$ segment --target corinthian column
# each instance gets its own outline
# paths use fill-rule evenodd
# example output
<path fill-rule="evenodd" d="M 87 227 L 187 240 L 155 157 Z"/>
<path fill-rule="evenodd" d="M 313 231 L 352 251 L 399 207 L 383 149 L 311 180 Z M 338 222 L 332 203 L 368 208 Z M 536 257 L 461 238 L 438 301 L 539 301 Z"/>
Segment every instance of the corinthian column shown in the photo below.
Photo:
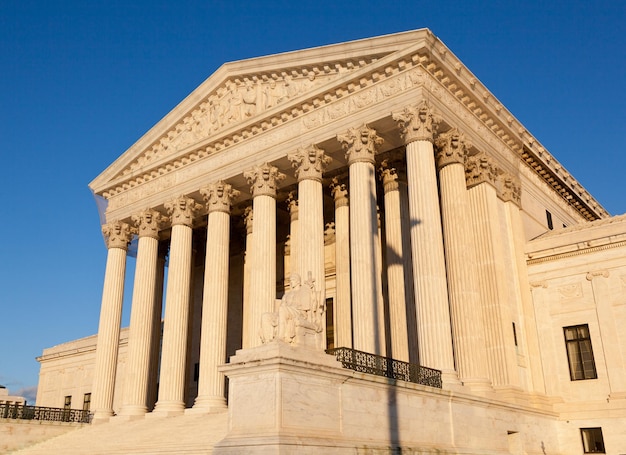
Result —
<path fill-rule="evenodd" d="M 147 411 L 147 406 L 150 365 L 151 341 L 154 322 L 156 281 L 157 275 L 157 263 L 160 225 L 162 220 L 161 214 L 155 210 L 147 209 L 131 218 L 138 229 L 138 245 L 129 332 L 124 401 L 120 414 L 128 416 L 143 416 Z"/>
<path fill-rule="evenodd" d="M 185 405 L 184 401 L 186 354 L 189 321 L 192 245 L 192 226 L 194 214 L 203 207 L 190 198 L 183 196 L 164 204 L 172 222 L 168 279 L 166 293 L 164 322 L 158 400 L 153 414 L 164 415 L 175 415 L 183 412 Z"/>
<path fill-rule="evenodd" d="M 407 244 L 402 244 L 407 240 L 403 230 L 409 226 L 403 226 L 403 218 L 406 220 L 406 213 L 403 217 L 400 193 L 400 184 L 397 169 L 385 161 L 380 168 L 380 177 L 383 183 L 384 196 L 385 236 L 386 240 L 385 249 L 387 272 L 391 349 L 391 358 L 409 362 L 409 334 L 407 318 L 407 301 L 405 292 L 407 287 L 412 288 L 411 282 L 406 279 L 410 277 L 410 262 L 406 256 L 411 254 Z M 412 298 L 412 291 L 409 296 Z"/>
<path fill-rule="evenodd" d="M 336 299 L 334 307 L 334 316 L 335 346 L 352 348 L 352 325 L 350 283 L 350 267 L 349 204 L 347 186 L 335 177 L 331 185 L 331 189 L 335 204 L 335 255 L 336 277 Z"/>
<path fill-rule="evenodd" d="M 296 273 L 301 273 L 298 271 L 299 261 L 298 251 L 300 247 L 299 242 L 299 209 L 296 191 L 291 191 L 286 201 L 290 217 L 289 242 L 289 267 L 286 271 L 289 275 Z M 285 282 L 290 282 L 286 278 Z"/>
<path fill-rule="evenodd" d="M 217 367 L 226 362 L 226 348 L 227 326 L 229 251 L 230 217 L 231 201 L 238 196 L 239 192 L 223 181 L 220 181 L 200 190 L 207 204 L 208 216 L 207 237 L 201 335 L 198 388 L 198 395 L 195 401 L 194 410 L 208 412 L 226 408 L 224 375 L 218 371 Z"/>
<path fill-rule="evenodd" d="M 314 280 L 316 291 L 320 293 L 321 299 L 325 300 L 324 228 L 322 178 L 323 171 L 332 160 L 325 152 L 314 145 L 307 148 L 300 148 L 295 153 L 289 154 L 288 158 L 295 170 L 295 175 L 298 181 L 298 207 L 299 219 L 298 234 L 296 239 L 297 243 L 292 242 L 291 246 L 297 253 L 298 263 L 292 262 L 292 275 L 294 270 L 299 274 L 303 281 L 308 279 L 308 274 Z M 320 348 L 325 348 L 325 331 L 321 344 Z"/>
<path fill-rule="evenodd" d="M 511 305 L 515 303 L 509 284 L 505 261 L 505 245 L 500 222 L 496 186 L 497 176 L 500 171 L 491 158 L 482 153 L 468 159 L 466 165 L 466 178 L 470 207 L 470 213 L 475 239 L 477 266 L 477 275 L 482 305 L 489 376 L 494 386 L 514 385 L 519 387 L 519 378 L 512 325 L 513 318 Z"/>
<path fill-rule="evenodd" d="M 251 314 L 250 291 L 252 260 L 252 253 L 253 249 L 252 244 L 253 220 L 253 210 L 250 205 L 244 209 L 243 219 L 246 232 L 246 249 L 244 257 L 243 297 L 242 326 L 242 348 L 246 349 L 252 346 L 252 340 L 255 338 L 256 330 L 252 331 L 250 322 Z"/>
<path fill-rule="evenodd" d="M 364 125 L 359 128 L 351 128 L 346 134 L 336 136 L 343 146 L 349 166 L 350 193 L 351 197 L 350 214 L 350 243 L 352 290 L 353 330 L 354 349 L 383 356 L 385 349 L 384 322 L 379 319 L 377 298 L 381 291 L 381 278 L 377 271 L 376 249 L 378 244 L 378 232 L 376 206 L 376 190 L 374 160 L 377 145 L 382 144 L 382 138 L 378 137 L 375 131 Z"/>
<path fill-rule="evenodd" d="M 437 137 L 436 144 L 438 149 L 437 162 L 440 177 L 442 218 L 447 269 L 448 273 L 448 284 L 452 322 L 452 329 L 456 362 L 460 379 L 464 384 L 477 389 L 489 388 L 485 353 L 484 330 L 480 300 L 476 280 L 476 255 L 471 232 L 471 220 L 469 216 L 469 203 L 466 185 L 464 164 L 470 145 L 455 128 Z"/>
<path fill-rule="evenodd" d="M 93 400 L 94 421 L 106 421 L 113 413 L 113 397 L 115 385 L 123 296 L 127 249 L 133 234 L 133 229 L 127 224 L 116 220 L 102 227 L 108 249 L 97 341 L 94 374 L 94 381 L 92 389 Z"/>
<path fill-rule="evenodd" d="M 530 291 L 531 287 L 528 278 L 527 264 L 525 256 L 525 238 L 523 224 L 520 213 L 521 201 L 521 183 L 518 177 L 508 174 L 502 174 L 499 176 L 500 182 L 500 191 L 499 196 L 504 207 L 504 222 L 506 226 L 504 242 L 509 253 L 512 271 L 511 276 L 515 287 L 511 301 L 517 301 L 518 307 L 523 315 L 523 321 L 518 325 L 519 329 L 517 333 L 519 354 L 528 356 L 529 371 L 527 376 L 530 390 L 541 393 L 546 393 L 537 329 L 533 299 Z"/>
<path fill-rule="evenodd" d="M 252 240 L 253 247 L 252 254 L 252 267 L 250 273 L 250 330 L 253 335 L 250 341 L 250 347 L 261 345 L 261 339 L 259 335 L 262 314 L 274 311 L 276 296 L 276 196 L 277 184 L 285 178 L 284 174 L 280 173 L 276 167 L 264 163 L 243 173 L 251 187 L 251 192 L 253 196 L 253 208 L 254 214 Z"/>
<path fill-rule="evenodd" d="M 425 102 L 415 106 L 410 106 L 399 112 L 393 113 L 393 118 L 399 123 L 406 145 L 406 153 L 410 232 L 414 290 L 416 305 L 418 332 L 419 364 L 441 370 L 444 383 L 458 382 L 454 364 L 444 251 L 437 179 L 433 147 L 434 133 L 440 120 Z"/>

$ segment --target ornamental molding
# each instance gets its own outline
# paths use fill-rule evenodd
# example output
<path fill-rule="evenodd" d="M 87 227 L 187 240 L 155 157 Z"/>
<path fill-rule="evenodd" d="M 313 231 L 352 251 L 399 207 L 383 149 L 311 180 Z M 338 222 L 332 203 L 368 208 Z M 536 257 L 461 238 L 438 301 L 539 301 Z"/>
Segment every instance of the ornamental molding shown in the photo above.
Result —
<path fill-rule="evenodd" d="M 285 132 L 274 132 L 283 124 L 293 124 L 297 129 L 314 130 L 385 100 L 399 96 L 420 86 L 424 91 L 424 95 L 437 100 L 465 123 L 464 131 L 473 142 L 477 138 L 504 157 L 519 158 L 588 221 L 605 217 L 609 215 L 591 196 L 429 30 L 424 29 L 400 34 L 226 64 L 221 68 L 96 179 L 90 185 L 94 192 L 108 199 L 116 198 L 116 208 L 134 202 L 132 197 L 119 197 L 138 186 L 143 187 L 142 195 L 152 194 L 185 180 L 184 176 L 172 177 L 191 165 L 258 137 L 265 138 L 254 145 L 256 149 L 283 139 Z"/>

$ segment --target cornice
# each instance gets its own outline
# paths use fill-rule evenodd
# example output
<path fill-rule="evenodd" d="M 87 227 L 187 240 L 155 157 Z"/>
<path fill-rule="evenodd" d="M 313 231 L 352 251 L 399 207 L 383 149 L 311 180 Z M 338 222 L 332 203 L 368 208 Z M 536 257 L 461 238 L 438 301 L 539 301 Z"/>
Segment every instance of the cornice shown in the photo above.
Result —
<path fill-rule="evenodd" d="M 112 166 L 89 185 L 106 199 L 215 154 L 223 152 L 235 145 L 311 113 L 318 114 L 301 119 L 308 130 L 332 121 L 332 116 L 345 116 L 373 102 L 379 97 L 390 97 L 420 85 L 426 87 L 433 96 L 460 103 L 465 109 L 464 118 L 477 128 L 475 133 L 489 140 L 491 145 L 508 150 L 520 159 L 570 205 L 586 219 L 593 220 L 609 216 L 606 211 L 478 80 L 445 45 L 426 29 L 397 35 L 404 48 L 393 42 L 394 35 L 344 44 L 356 52 L 370 49 L 365 56 L 354 54 L 344 58 L 328 59 L 329 64 L 315 64 L 311 61 L 298 65 L 300 55 L 310 60 L 312 52 L 304 51 L 289 54 L 290 65 L 279 71 L 281 77 L 296 75 L 301 78 L 311 74 L 321 78 L 333 75 L 310 92 L 298 94 L 286 102 L 254 115 L 242 122 L 228 124 L 196 143 L 182 146 L 170 155 L 158 156 L 155 148 L 165 138 L 175 139 L 171 131 L 183 131 L 181 126 L 214 94 L 228 83 L 242 83 L 275 80 L 276 69 L 263 64 L 264 59 L 274 59 L 274 65 L 285 64 L 281 57 L 287 54 L 246 61 L 248 71 L 221 79 L 220 86 L 212 85 L 207 96 L 190 95 L 193 104 L 179 122 L 169 122 L 170 126 L 163 134 L 157 135 L 151 130 L 152 140 L 138 156 L 126 158 L 137 165 L 126 172 L 120 170 L 114 178 Z M 146 157 L 153 152 L 155 158 L 141 163 L 141 157 Z M 322 57 L 324 48 L 314 48 L 314 54 Z M 226 72 L 221 67 L 211 79 Z M 380 49 L 375 45 L 380 39 L 385 43 Z M 254 70 L 255 60 L 261 69 Z M 367 48 L 363 44 L 369 41 L 372 45 Z M 328 47 L 339 50 L 342 45 Z M 138 148 L 138 143 L 127 152 Z M 111 178 L 106 182 L 105 174 Z"/>
<path fill-rule="evenodd" d="M 562 259 L 582 255 L 589 254 L 597 252 L 624 247 L 626 246 L 626 238 L 625 240 L 614 242 L 599 246 L 588 246 L 588 243 L 571 245 L 569 247 L 572 251 L 567 251 L 555 253 L 550 251 L 545 251 L 534 253 L 533 255 L 541 257 L 530 257 L 527 254 L 527 264 L 530 265 L 538 264 Z"/>

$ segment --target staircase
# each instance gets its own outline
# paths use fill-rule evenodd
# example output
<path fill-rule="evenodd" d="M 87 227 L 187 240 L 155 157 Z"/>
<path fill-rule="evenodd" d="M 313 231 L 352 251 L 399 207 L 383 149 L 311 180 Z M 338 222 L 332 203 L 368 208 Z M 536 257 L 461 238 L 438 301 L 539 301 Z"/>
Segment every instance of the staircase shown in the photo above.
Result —
<path fill-rule="evenodd" d="M 151 418 L 129 421 L 114 417 L 107 423 L 86 426 L 82 428 L 53 438 L 13 453 L 17 455 L 79 455 L 152 454 L 156 455 L 175 454 L 211 454 L 214 444 L 224 438 L 227 432 L 228 414 L 224 413 L 197 415 L 192 414 L 173 417 Z"/>

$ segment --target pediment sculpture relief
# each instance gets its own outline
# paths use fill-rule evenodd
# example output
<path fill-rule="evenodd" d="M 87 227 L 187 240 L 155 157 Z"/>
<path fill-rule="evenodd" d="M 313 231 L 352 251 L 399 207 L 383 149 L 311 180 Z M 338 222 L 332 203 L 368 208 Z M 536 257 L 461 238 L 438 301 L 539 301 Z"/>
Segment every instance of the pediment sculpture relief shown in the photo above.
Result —
<path fill-rule="evenodd" d="M 354 62 L 348 61 L 317 65 L 312 67 L 273 72 L 269 74 L 249 75 L 235 77 L 227 80 L 202 101 L 194 110 L 156 142 L 119 175 L 127 175 L 151 162 L 197 143 L 232 124 L 239 123 L 282 104 L 289 100 L 310 92 L 317 87 L 341 75 L 369 64 L 377 58 L 373 56 Z"/>

